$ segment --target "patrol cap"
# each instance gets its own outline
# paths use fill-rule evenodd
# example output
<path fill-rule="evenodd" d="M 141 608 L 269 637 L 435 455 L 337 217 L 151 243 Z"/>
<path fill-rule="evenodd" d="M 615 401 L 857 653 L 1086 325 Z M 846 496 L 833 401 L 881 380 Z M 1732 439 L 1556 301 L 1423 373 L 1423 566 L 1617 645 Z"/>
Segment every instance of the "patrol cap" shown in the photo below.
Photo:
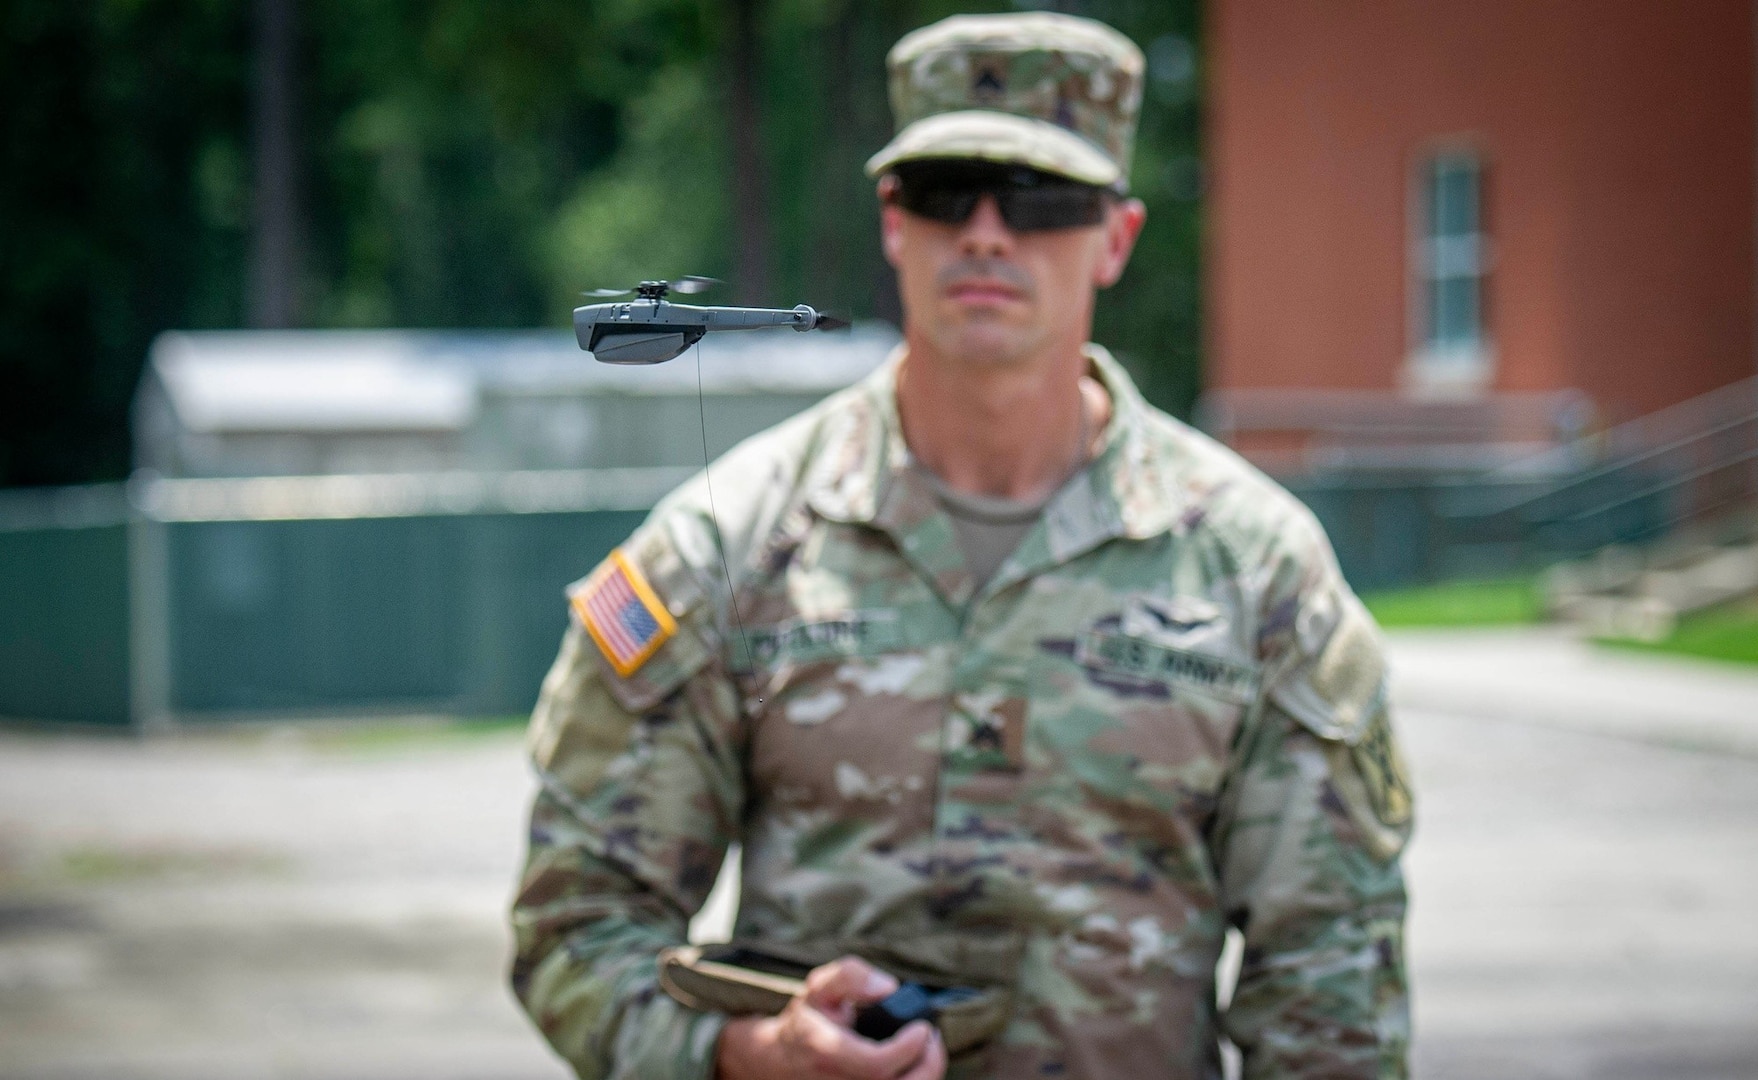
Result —
<path fill-rule="evenodd" d="M 925 159 L 960 158 L 1022 164 L 1081 182 L 1125 190 L 1142 91 L 1144 60 L 1140 49 L 1124 35 L 1097 21 L 1055 13 L 954 16 L 910 33 L 898 41 L 887 57 L 890 98 L 897 132 L 889 144 L 867 162 L 866 173 L 875 177 L 901 162 Z"/>

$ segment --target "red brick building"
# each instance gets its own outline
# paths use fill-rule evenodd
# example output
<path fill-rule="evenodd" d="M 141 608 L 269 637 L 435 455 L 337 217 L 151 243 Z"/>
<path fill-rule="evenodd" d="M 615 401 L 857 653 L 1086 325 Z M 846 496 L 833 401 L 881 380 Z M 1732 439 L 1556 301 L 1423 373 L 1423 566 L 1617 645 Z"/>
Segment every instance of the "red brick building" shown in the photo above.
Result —
<path fill-rule="evenodd" d="M 1210 176 L 1207 305 L 1210 420 L 1249 451 L 1285 468 L 1315 428 L 1417 442 L 1531 445 L 1583 424 L 1617 423 L 1755 374 L 1757 186 L 1753 0 L 1211 0 L 1209 15 Z"/>

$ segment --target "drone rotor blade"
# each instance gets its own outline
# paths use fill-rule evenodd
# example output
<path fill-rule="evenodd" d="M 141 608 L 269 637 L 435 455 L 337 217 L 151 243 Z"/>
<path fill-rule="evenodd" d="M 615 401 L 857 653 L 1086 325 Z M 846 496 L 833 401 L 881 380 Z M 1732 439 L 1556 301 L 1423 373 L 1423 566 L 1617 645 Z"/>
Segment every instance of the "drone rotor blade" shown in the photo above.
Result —
<path fill-rule="evenodd" d="M 671 291 L 683 294 L 694 294 L 702 292 L 722 283 L 719 279 L 694 275 L 690 275 L 678 279 L 670 283 Z"/>
<path fill-rule="evenodd" d="M 601 288 L 587 291 L 583 291 L 580 295 L 588 297 L 611 297 L 627 295 L 635 290 L 629 289 L 605 289 Z"/>

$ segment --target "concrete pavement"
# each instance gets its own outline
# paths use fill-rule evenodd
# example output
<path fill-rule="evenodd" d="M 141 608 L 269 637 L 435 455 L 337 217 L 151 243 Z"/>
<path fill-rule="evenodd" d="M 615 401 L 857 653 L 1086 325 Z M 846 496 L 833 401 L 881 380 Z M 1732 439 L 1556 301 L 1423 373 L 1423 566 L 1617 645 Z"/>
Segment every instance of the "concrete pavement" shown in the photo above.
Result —
<path fill-rule="evenodd" d="M 136 742 L 0 736 L 0 1076 L 74 1078 L 340 1077 L 565 1078 L 501 988 L 506 946 L 503 919 L 531 786 L 515 732 L 467 738 L 444 734 L 333 735 L 314 728 Z M 1404 634 L 1393 639 L 1395 694 L 1419 792 L 1419 831 L 1410 853 L 1418 1076 L 1433 1078 L 1751 1078 L 1758 1066 L 1758 759 L 1749 729 L 1758 725 L 1758 676 L 1713 666 L 1595 652 L 1552 633 Z"/>
<path fill-rule="evenodd" d="M 0 1076 L 75 1078 L 380 1078 L 554 1080 L 571 1074 L 550 1056 L 504 991 L 504 911 L 521 851 L 528 777 L 516 732 L 469 739 L 409 732 L 364 739 L 284 730 L 268 734 L 130 742 L 9 738 L 0 742 L 0 835 L 5 845 L 0 884 Z"/>
<path fill-rule="evenodd" d="M 1758 673 L 1738 665 L 1595 646 L 1562 627 L 1510 630 L 1403 631 L 1390 637 L 1394 699 L 1403 709 L 1533 724 L 1675 746 L 1758 757 Z"/>
<path fill-rule="evenodd" d="M 1758 753 L 1758 673 L 1724 665 L 1598 649 L 1554 630 L 1404 633 L 1391 637 L 1394 693 L 1419 795 L 1419 830 L 1408 856 L 1418 1077 L 1727 1078 L 1758 1076 Z"/>

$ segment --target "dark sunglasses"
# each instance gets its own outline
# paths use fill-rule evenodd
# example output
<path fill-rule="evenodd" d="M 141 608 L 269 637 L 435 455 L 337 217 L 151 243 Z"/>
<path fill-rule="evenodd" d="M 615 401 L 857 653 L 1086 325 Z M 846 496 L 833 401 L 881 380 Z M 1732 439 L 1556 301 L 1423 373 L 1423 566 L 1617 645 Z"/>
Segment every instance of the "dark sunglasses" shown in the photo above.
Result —
<path fill-rule="evenodd" d="M 893 201 L 901 208 L 917 216 L 949 225 L 961 225 L 969 219 L 983 196 L 993 195 L 1006 225 L 1016 233 L 1093 226 L 1103 221 L 1106 204 L 1112 193 L 1108 189 L 1077 182 L 1025 167 L 972 161 L 927 160 L 900 163 L 892 170 L 897 180 Z"/>

